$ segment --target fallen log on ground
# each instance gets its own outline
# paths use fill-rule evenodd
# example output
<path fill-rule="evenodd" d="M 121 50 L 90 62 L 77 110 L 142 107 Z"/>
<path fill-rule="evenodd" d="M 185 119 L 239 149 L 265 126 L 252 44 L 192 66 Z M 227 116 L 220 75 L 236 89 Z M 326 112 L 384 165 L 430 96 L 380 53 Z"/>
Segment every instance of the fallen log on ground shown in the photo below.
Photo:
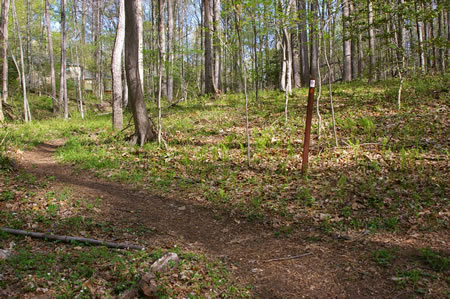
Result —
<path fill-rule="evenodd" d="M 104 246 L 112 248 L 127 249 L 136 249 L 141 250 L 145 249 L 145 247 L 137 245 L 122 243 L 117 243 L 100 240 L 93 239 L 81 237 L 77 237 L 60 235 L 47 234 L 43 233 L 32 232 L 21 230 L 2 227 L 0 230 L 4 232 L 16 235 L 30 236 L 30 237 L 42 239 L 47 240 L 53 240 L 62 241 L 68 243 L 75 242 L 86 243 L 99 246 Z"/>

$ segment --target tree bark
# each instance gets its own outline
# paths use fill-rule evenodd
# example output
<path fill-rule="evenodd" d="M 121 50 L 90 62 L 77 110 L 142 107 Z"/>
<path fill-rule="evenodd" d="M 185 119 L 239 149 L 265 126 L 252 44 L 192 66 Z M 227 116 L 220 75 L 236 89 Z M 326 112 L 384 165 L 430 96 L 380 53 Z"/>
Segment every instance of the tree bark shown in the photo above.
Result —
<path fill-rule="evenodd" d="M 3 106 L 4 101 L 6 104 L 8 93 L 8 60 L 7 50 L 8 44 L 8 20 L 9 4 L 9 0 L 2 0 L 2 7 L 0 23 L 0 56 L 2 68 L 2 97 L 0 100 L 0 123 L 4 121 Z"/>
<path fill-rule="evenodd" d="M 81 86 L 81 76 L 82 68 L 80 67 L 80 63 L 79 44 L 77 43 L 74 48 L 75 48 L 75 58 L 76 64 L 79 69 L 79 70 L 76 75 L 77 75 L 76 80 L 76 86 L 78 94 L 77 101 L 78 99 L 78 107 L 81 118 L 84 119 L 83 97 L 83 94 Z M 74 24 L 75 34 L 77 36 L 79 36 L 80 30 L 78 24 L 78 15 L 77 10 L 78 4 L 77 0 L 73 0 L 73 8 L 72 8 Z"/>
<path fill-rule="evenodd" d="M 66 77 L 66 60 L 65 37 L 66 33 L 65 26 L 65 0 L 61 0 L 61 23 L 60 21 L 61 29 L 61 57 L 60 78 L 60 82 L 59 101 L 58 106 L 59 104 L 59 111 L 64 111 L 64 118 L 67 119 L 68 117 L 68 104 L 65 90 L 66 84 L 65 85 Z M 64 106 L 62 110 L 62 105 Z"/>
<path fill-rule="evenodd" d="M 1 33 L 0 34 L 1 41 L 0 44 L 1 47 L 0 52 L 2 63 L 2 101 L 6 103 L 8 95 L 8 57 L 7 53 L 8 47 L 8 17 L 10 1 L 8 0 L 2 0 L 2 6 L 0 26 Z"/>
<path fill-rule="evenodd" d="M 421 72 L 425 73 L 426 71 L 424 47 L 423 46 L 423 23 L 421 19 L 420 21 L 418 14 L 416 16 L 416 26 L 418 41 L 419 59 L 419 63 Z M 416 9 L 416 13 L 418 13 L 418 8 L 416 3 L 415 7 Z"/>
<path fill-rule="evenodd" d="M 56 94 L 56 83 L 55 68 L 54 64 L 53 45 L 50 18 L 48 8 L 49 4 L 49 0 L 45 0 L 45 12 L 46 26 L 48 41 L 48 50 L 50 63 L 50 67 L 51 89 L 51 94 L 53 106 L 53 113 L 55 114 L 59 111 L 59 107 Z"/>
<path fill-rule="evenodd" d="M 142 146 L 144 143 L 155 139 L 156 135 L 148 116 L 141 83 L 139 68 L 139 29 L 138 31 L 139 23 L 139 9 L 141 6 L 141 0 L 127 0 L 125 3 L 125 57 L 125 61 L 127 77 L 129 100 L 130 107 L 132 111 L 135 128 L 135 141 Z"/>
<path fill-rule="evenodd" d="M 372 0 L 368 0 L 368 10 L 369 42 L 369 82 L 370 82 L 377 78 L 376 76 L 376 72 L 375 67 L 376 69 L 375 45 L 375 35 L 373 25 L 373 7 Z"/>
<path fill-rule="evenodd" d="M 403 70 L 406 70 L 407 64 L 407 62 L 405 58 L 405 57 L 409 56 L 407 54 L 408 48 L 407 50 L 408 45 L 407 40 L 407 30 L 405 26 L 405 19 L 403 14 L 402 13 L 399 17 L 399 22 L 400 26 L 399 27 L 401 39 L 401 43 L 402 55 L 403 59 L 402 62 L 402 66 Z M 400 0 L 401 7 L 402 11 L 404 8 L 405 0 Z"/>
<path fill-rule="evenodd" d="M 300 88 L 301 86 L 301 78 L 300 59 L 299 38 L 298 26 L 293 26 L 293 28 L 291 31 L 291 38 L 292 60 L 292 64 L 293 78 L 294 88 Z M 297 11 L 296 7 L 292 7 L 292 9 L 296 9 Z"/>
<path fill-rule="evenodd" d="M 86 31 L 86 18 L 85 20 L 86 12 L 86 0 L 80 0 L 82 1 L 82 5 L 81 16 L 82 16 L 81 25 L 81 64 L 80 68 L 81 76 L 80 81 L 81 79 L 81 87 L 83 94 L 85 91 L 85 51 Z"/>
<path fill-rule="evenodd" d="M 158 14 L 158 24 L 159 42 L 160 60 L 160 64 L 159 68 L 162 68 L 162 72 L 164 72 L 166 57 L 166 38 L 164 22 L 164 16 L 165 6 L 166 0 L 158 0 L 159 7 Z M 166 81 L 161 78 L 162 82 L 161 83 L 161 97 L 166 97 L 167 95 L 167 89 L 164 81 Z"/>
<path fill-rule="evenodd" d="M 170 104 L 173 100 L 174 81 L 173 76 L 174 52 L 174 0 L 167 0 L 168 20 L 168 39 L 167 43 L 168 49 L 168 53 L 167 60 L 168 58 L 167 69 L 167 99 Z"/>
<path fill-rule="evenodd" d="M 122 103 L 122 96 L 123 92 L 122 83 L 122 55 L 124 46 L 125 32 L 125 7 L 124 0 L 119 0 L 119 12 L 117 30 L 112 56 L 111 66 L 112 70 L 112 87 L 113 91 L 112 98 L 112 120 L 114 129 L 121 129 L 123 126 Z"/>
<path fill-rule="evenodd" d="M 445 39 L 443 27 L 444 29 L 444 18 L 443 13 L 440 9 L 439 11 L 438 18 L 438 33 L 440 42 L 439 45 L 439 58 L 440 68 L 442 73 L 445 74 L 445 62 L 444 49 L 443 45 Z M 438 4 L 440 4 L 440 1 L 438 1 Z"/>
<path fill-rule="evenodd" d="M 351 31 L 349 35 L 351 40 L 351 53 L 352 75 L 352 80 L 353 80 L 357 79 L 358 75 L 358 61 L 357 44 L 357 40 L 355 37 L 357 33 L 358 29 L 357 20 L 357 14 L 355 13 L 355 9 L 353 1 L 349 2 L 350 9 L 351 27 Z"/>
<path fill-rule="evenodd" d="M 142 2 L 138 0 L 137 12 L 138 38 L 139 38 L 138 42 L 139 50 L 138 54 L 139 70 L 141 85 L 142 91 L 144 95 L 144 67 L 143 46 L 143 19 Z"/>
<path fill-rule="evenodd" d="M 205 49 L 204 51 L 205 59 L 205 94 L 217 94 L 216 88 L 214 82 L 214 70 L 212 40 L 211 36 L 212 18 L 211 4 L 210 0 L 203 0 L 203 8 L 205 17 L 204 20 Z"/>
<path fill-rule="evenodd" d="M 352 71 L 351 46 L 350 29 L 349 22 L 350 14 L 350 10 L 348 1 L 345 1 L 343 5 L 343 14 L 342 12 L 343 20 L 343 55 L 344 55 L 343 59 L 344 67 L 343 80 L 348 82 L 352 80 Z"/>
<path fill-rule="evenodd" d="M 317 0 L 313 0 L 310 4 L 311 13 L 313 21 L 312 20 L 313 24 L 314 25 L 310 26 L 310 48 L 311 53 L 310 58 L 310 74 L 311 80 L 316 80 L 318 77 L 318 48 L 317 43 L 318 39 L 317 30 L 315 26 L 318 21 L 317 12 L 318 7 Z"/>
<path fill-rule="evenodd" d="M 15 23 L 15 28 L 17 35 L 19 43 L 20 56 L 21 70 L 21 80 L 23 96 L 24 114 L 24 121 L 27 122 L 32 122 L 31 115 L 29 104 L 27 97 L 26 77 L 25 76 L 24 54 L 22 40 L 19 23 L 18 20 L 15 7 L 15 3 L 14 0 L 12 0 L 12 8 L 13 16 Z"/>
<path fill-rule="evenodd" d="M 308 46 L 307 24 L 306 19 L 307 21 L 307 11 L 306 0 L 299 0 L 298 3 L 299 24 L 298 25 L 299 29 L 300 45 L 301 69 L 302 69 L 301 74 L 301 82 L 303 86 L 309 86 L 310 74 L 309 58 L 308 51 L 309 51 Z"/>
<path fill-rule="evenodd" d="M 221 41 L 220 43 L 221 29 L 220 23 L 221 19 L 220 17 L 221 11 L 221 0 L 213 0 L 213 4 L 214 6 L 213 10 L 214 20 L 214 44 L 213 48 L 214 52 L 214 84 L 217 89 L 222 89 L 221 84 L 222 86 L 221 79 Z"/>

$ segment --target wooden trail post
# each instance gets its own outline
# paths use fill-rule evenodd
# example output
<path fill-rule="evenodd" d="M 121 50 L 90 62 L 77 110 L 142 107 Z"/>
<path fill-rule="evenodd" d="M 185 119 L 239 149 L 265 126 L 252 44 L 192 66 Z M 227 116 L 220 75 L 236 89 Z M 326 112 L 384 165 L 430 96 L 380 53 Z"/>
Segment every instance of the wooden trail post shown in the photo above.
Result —
<path fill-rule="evenodd" d="M 308 160 L 310 141 L 312 119 L 314 100 L 315 85 L 315 81 L 313 77 L 310 83 L 309 93 L 308 97 L 307 112 L 305 129 L 304 146 L 303 152 L 302 169 L 302 174 L 306 174 L 306 173 L 308 169 Z"/>

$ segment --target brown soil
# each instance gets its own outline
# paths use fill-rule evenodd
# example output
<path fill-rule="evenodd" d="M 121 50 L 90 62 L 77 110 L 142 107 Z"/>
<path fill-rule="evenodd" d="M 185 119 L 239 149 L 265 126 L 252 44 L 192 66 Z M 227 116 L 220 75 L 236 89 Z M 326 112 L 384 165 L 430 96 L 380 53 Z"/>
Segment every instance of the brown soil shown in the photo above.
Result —
<path fill-rule="evenodd" d="M 86 171 L 81 172 L 68 165 L 58 164 L 52 156 L 58 146 L 62 145 L 63 141 L 57 140 L 37 146 L 34 150 L 23 153 L 20 164 L 26 171 L 40 177 L 54 176 L 53 187 L 62 188 L 70 187 L 74 194 L 93 200 L 102 198 L 101 211 L 96 217 L 113 222 L 120 227 L 138 228 L 144 226 L 153 232 L 146 234 L 138 241 L 149 247 L 171 248 L 176 245 L 182 249 L 204 253 L 213 258 L 221 258 L 230 265 L 241 284 L 252 284 L 254 297 L 267 298 L 407 298 L 414 294 L 410 288 L 401 288 L 391 279 L 399 268 L 407 269 L 417 260 L 418 248 L 429 246 L 440 238 L 445 240 L 440 247 L 448 245 L 447 238 L 437 233 L 419 234 L 412 236 L 401 234 L 385 233 L 353 235 L 346 238 L 339 238 L 335 235 L 322 233 L 318 228 L 306 227 L 298 227 L 289 235 L 275 237 L 275 229 L 267 225 L 217 211 L 213 207 L 200 205 L 181 198 L 160 197 L 137 189 L 132 186 L 112 182 L 98 178 Z M 378 249 L 396 247 L 400 257 L 397 267 L 383 268 L 376 265 L 372 258 L 372 251 Z M 311 253 L 296 259 L 278 261 L 268 261 L 272 259 L 299 255 Z M 430 297 L 438 297 L 436 290 L 425 290 Z M 125 239 L 121 241 L 137 242 Z"/>

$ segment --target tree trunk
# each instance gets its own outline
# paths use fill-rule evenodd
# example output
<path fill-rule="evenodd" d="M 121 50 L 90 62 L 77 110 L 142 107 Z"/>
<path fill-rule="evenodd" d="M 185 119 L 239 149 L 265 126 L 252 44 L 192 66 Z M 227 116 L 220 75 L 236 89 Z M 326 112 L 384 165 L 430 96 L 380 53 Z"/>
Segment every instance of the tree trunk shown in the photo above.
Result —
<path fill-rule="evenodd" d="M 27 84 L 28 88 L 32 88 L 31 83 L 32 85 L 31 77 L 32 79 L 31 73 L 32 75 L 32 45 L 31 41 L 32 37 L 31 30 L 31 24 L 30 20 L 31 14 L 31 9 L 30 0 L 27 0 L 26 3 L 27 12 L 26 25 L 26 57 L 25 55 L 26 61 L 26 68 L 28 76 L 28 80 Z"/>
<path fill-rule="evenodd" d="M 252 22 L 253 32 L 253 40 L 254 60 L 255 80 L 255 97 L 257 103 L 259 100 L 259 68 L 258 61 L 257 42 L 257 34 L 256 21 L 254 21 Z"/>
<path fill-rule="evenodd" d="M 375 67 L 376 69 L 375 45 L 375 35 L 373 25 L 373 7 L 372 0 L 368 0 L 368 10 L 369 42 L 369 82 L 371 82 L 374 78 L 376 81 L 376 72 Z"/>
<path fill-rule="evenodd" d="M 204 20 L 205 49 L 204 51 L 205 55 L 205 94 L 216 94 L 216 88 L 214 84 L 214 67 L 212 51 L 213 50 L 212 45 L 211 31 L 212 19 L 211 3 L 210 0 L 203 0 L 203 8 L 205 17 Z"/>
<path fill-rule="evenodd" d="M 310 4 L 313 25 L 311 26 L 310 27 L 310 46 L 311 50 L 310 61 L 310 68 L 311 80 L 316 80 L 318 77 L 318 49 L 317 44 L 318 38 L 317 31 L 315 27 L 318 20 L 317 13 L 318 3 L 317 5 L 317 0 L 313 0 Z"/>
<path fill-rule="evenodd" d="M 81 64 L 80 69 L 81 75 L 80 82 L 81 80 L 81 85 L 82 93 L 86 92 L 85 91 L 85 50 L 86 30 L 86 23 L 85 19 L 86 11 L 86 0 L 82 0 L 82 8 L 81 12 L 82 16 L 81 25 Z"/>
<path fill-rule="evenodd" d="M 12 8 L 13 16 L 15 23 L 15 29 L 18 37 L 20 54 L 21 72 L 21 80 L 23 96 L 24 114 L 24 121 L 27 122 L 32 122 L 30 109 L 27 97 L 27 93 L 26 80 L 25 73 L 24 58 L 24 54 L 21 35 L 20 28 L 16 12 L 14 0 L 12 2 Z"/>
<path fill-rule="evenodd" d="M 48 8 L 49 4 L 49 0 L 45 0 L 45 12 L 46 26 L 48 41 L 48 50 L 50 63 L 50 67 L 51 89 L 51 94 L 53 106 L 53 113 L 55 114 L 59 111 L 59 107 L 56 94 L 56 83 L 55 68 L 54 64 L 53 45 L 50 18 Z"/>
<path fill-rule="evenodd" d="M 64 118 L 67 119 L 68 117 L 68 105 L 65 89 L 66 83 L 65 85 L 66 77 L 66 60 L 65 37 L 66 34 L 65 29 L 65 0 L 61 0 L 61 21 L 60 26 L 61 24 L 61 57 L 60 78 L 60 82 L 59 101 L 58 106 L 59 104 L 59 111 L 62 111 L 62 105 L 64 105 Z"/>
<path fill-rule="evenodd" d="M 7 98 L 7 89 L 8 59 L 7 53 L 8 39 L 8 20 L 9 4 L 9 0 L 2 0 L 2 9 L 0 23 L 0 57 L 2 68 L 3 81 L 2 94 L 2 98 L 0 98 L 0 125 L 4 121 L 3 106 L 3 101 L 6 102 Z"/>
<path fill-rule="evenodd" d="M 138 1 L 137 11 L 138 39 L 139 37 L 138 44 L 139 50 L 138 55 L 139 69 L 139 73 L 141 82 L 141 86 L 143 94 L 144 94 L 144 67 L 143 46 L 143 19 L 142 2 Z"/>
<path fill-rule="evenodd" d="M 0 40 L 1 38 L 0 47 L 1 47 L 0 52 L 2 63 L 2 101 L 6 103 L 8 95 L 8 57 L 7 53 L 8 45 L 8 17 L 10 0 L 2 0 L 2 6 L 0 26 Z M 3 105 L 0 103 L 1 107 Z"/>
<path fill-rule="evenodd" d="M 125 34 L 125 62 L 126 68 L 130 107 L 132 111 L 135 128 L 135 141 L 141 145 L 151 140 L 155 139 L 156 135 L 153 129 L 148 116 L 141 83 L 139 68 L 139 29 L 138 31 L 139 23 L 139 9 L 141 6 L 141 0 L 127 0 L 125 3 Z"/>
<path fill-rule="evenodd" d="M 300 88 L 301 86 L 301 79 L 300 58 L 299 41 L 298 37 L 299 35 L 296 26 L 294 26 L 294 28 L 291 33 L 291 38 L 292 58 L 293 80 L 294 84 L 294 88 Z"/>
<path fill-rule="evenodd" d="M 419 60 L 419 63 L 421 72 L 426 72 L 425 57 L 424 49 L 423 44 L 423 24 L 422 20 L 420 20 L 418 15 L 416 15 L 416 27 L 418 39 Z M 417 4 L 415 5 L 416 11 L 417 14 Z"/>
<path fill-rule="evenodd" d="M 167 99 L 170 104 L 173 100 L 174 81 L 173 76 L 174 52 L 174 0 L 167 0 L 168 20 L 168 39 L 167 44 L 168 48 L 167 79 Z"/>
<path fill-rule="evenodd" d="M 80 66 L 79 44 L 77 43 L 75 46 L 75 58 L 76 64 L 79 68 L 79 70 L 76 75 L 77 75 L 76 80 L 76 86 L 78 93 L 78 106 L 81 118 L 84 119 L 83 97 L 83 94 L 81 86 L 81 72 L 82 70 Z M 80 30 L 78 24 L 77 4 L 77 0 L 73 0 L 73 16 L 75 33 L 78 37 Z"/>
<path fill-rule="evenodd" d="M 405 26 L 404 14 L 403 16 L 403 14 L 399 16 L 399 20 L 400 28 L 399 28 L 401 36 L 401 44 L 403 61 L 402 62 L 402 66 L 403 70 L 406 70 L 407 68 L 407 63 L 405 57 L 407 57 L 407 50 L 408 45 L 407 40 L 407 30 Z M 400 0 L 400 2 L 403 10 L 405 0 Z"/>
<path fill-rule="evenodd" d="M 301 76 L 302 86 L 309 86 L 310 74 L 309 58 L 308 51 L 309 51 L 308 46 L 307 24 L 306 19 L 307 21 L 307 11 L 306 0 L 299 0 L 298 3 L 299 25 L 300 46 L 301 68 L 302 69 Z"/>
<path fill-rule="evenodd" d="M 125 62 L 125 45 L 122 54 L 122 85 L 123 89 L 122 96 L 122 109 L 126 108 L 128 105 L 128 87 L 126 71 Z"/>
<path fill-rule="evenodd" d="M 160 64 L 159 68 L 162 68 L 162 73 L 164 70 L 166 58 L 166 38 L 164 22 L 164 16 L 165 6 L 166 0 L 158 0 L 159 7 L 158 14 L 158 22 L 159 42 L 160 60 Z M 161 97 L 166 97 L 167 95 L 167 89 L 165 83 L 163 79 L 160 80 L 162 80 L 161 85 Z"/>
<path fill-rule="evenodd" d="M 444 18 L 443 13 L 440 9 L 439 11 L 438 18 L 438 33 L 440 41 L 439 54 L 439 58 L 440 68 L 442 73 L 445 74 L 445 63 L 444 48 L 443 46 L 445 38 L 444 33 L 443 26 L 444 28 Z M 440 1 L 438 1 L 438 4 L 440 4 Z"/>
<path fill-rule="evenodd" d="M 102 0 L 93 0 L 92 4 L 94 12 L 93 11 L 94 25 L 94 31 L 93 29 L 95 48 L 96 46 L 95 55 L 94 53 L 96 66 L 95 79 L 95 94 L 98 99 L 100 96 L 100 88 L 101 90 L 100 83 L 100 40 L 99 42 L 100 36 L 100 1 Z"/>
<path fill-rule="evenodd" d="M 125 7 L 124 0 L 119 0 L 119 11 L 117 31 L 113 50 L 112 55 L 111 67 L 112 69 L 112 87 L 113 91 L 112 98 L 112 120 L 114 129 L 121 129 L 123 126 L 122 103 L 122 95 L 123 91 L 122 84 L 122 55 L 124 46 L 125 32 L 125 13 L 124 11 Z"/>
<path fill-rule="evenodd" d="M 352 80 L 353 80 L 357 79 L 358 75 L 358 62 L 357 43 L 357 39 L 355 38 L 358 31 L 357 19 L 357 15 L 355 11 L 353 0 L 349 2 L 350 7 L 351 27 L 350 37 L 351 39 L 351 52 L 352 74 Z"/>
<path fill-rule="evenodd" d="M 213 0 L 214 4 L 213 14 L 214 16 L 214 48 L 213 46 L 214 52 L 214 82 L 216 89 L 222 89 L 221 84 L 222 86 L 221 79 L 221 41 L 220 43 L 221 29 L 220 23 L 221 19 L 220 17 L 221 11 L 221 0 Z M 256 55 L 255 58 L 256 60 Z"/>
<path fill-rule="evenodd" d="M 343 53 L 344 57 L 343 58 L 344 66 L 343 81 L 352 81 L 352 67 L 351 47 L 350 28 L 349 24 L 350 14 L 349 4 L 346 0 L 343 5 L 343 14 L 342 12 L 343 20 Z"/>

